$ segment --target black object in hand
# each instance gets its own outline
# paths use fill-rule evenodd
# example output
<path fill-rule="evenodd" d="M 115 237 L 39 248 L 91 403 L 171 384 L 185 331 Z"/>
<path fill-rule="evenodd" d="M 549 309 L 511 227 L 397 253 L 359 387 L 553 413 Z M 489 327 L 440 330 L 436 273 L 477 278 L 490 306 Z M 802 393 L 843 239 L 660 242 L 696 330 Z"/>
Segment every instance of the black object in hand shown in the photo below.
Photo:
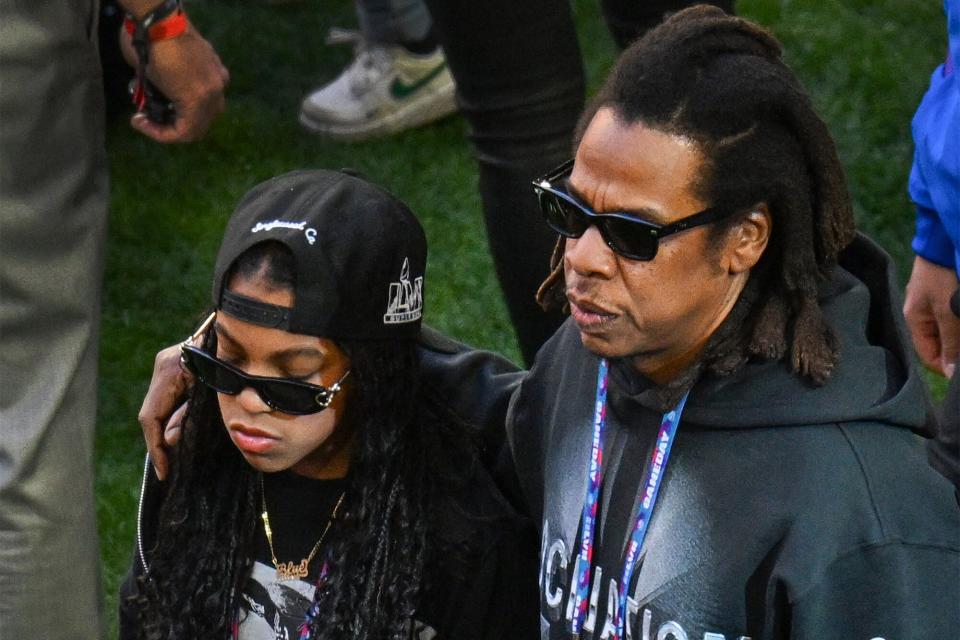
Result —
<path fill-rule="evenodd" d="M 168 125 L 173 123 L 176 117 L 174 105 L 154 84 L 147 79 L 134 78 L 131 82 L 129 89 L 133 103 L 137 106 L 137 113 L 144 113 L 150 121 L 160 125 Z"/>

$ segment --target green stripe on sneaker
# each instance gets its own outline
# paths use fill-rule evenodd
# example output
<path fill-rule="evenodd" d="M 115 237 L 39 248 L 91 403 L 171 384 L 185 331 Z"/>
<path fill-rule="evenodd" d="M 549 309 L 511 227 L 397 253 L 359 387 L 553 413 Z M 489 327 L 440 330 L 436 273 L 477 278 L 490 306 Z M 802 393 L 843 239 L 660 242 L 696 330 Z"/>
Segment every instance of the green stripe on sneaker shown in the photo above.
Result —
<path fill-rule="evenodd" d="M 412 83 L 408 84 L 404 82 L 399 78 L 395 78 L 391 85 L 390 90 L 392 96 L 398 99 L 403 99 L 408 97 L 436 77 L 445 69 L 446 65 L 445 61 L 440 63 L 422 78 Z"/>

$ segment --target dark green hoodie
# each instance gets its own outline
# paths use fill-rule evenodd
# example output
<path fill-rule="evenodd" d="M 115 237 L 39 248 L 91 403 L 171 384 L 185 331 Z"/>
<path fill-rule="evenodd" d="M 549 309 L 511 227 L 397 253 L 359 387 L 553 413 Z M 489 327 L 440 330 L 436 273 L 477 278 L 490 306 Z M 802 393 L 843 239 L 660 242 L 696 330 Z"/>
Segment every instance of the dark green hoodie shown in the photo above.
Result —
<path fill-rule="evenodd" d="M 930 406 L 906 339 L 889 260 L 874 244 L 860 236 L 844 253 L 834 278 L 821 288 L 821 306 L 842 339 L 840 363 L 824 387 L 811 386 L 782 362 L 752 362 L 725 379 L 706 377 L 694 386 L 681 420 L 636 572 L 628 588 L 626 637 L 641 640 L 713 640 L 785 638 L 819 640 L 960 639 L 960 511 L 949 483 L 927 465 L 922 444 Z M 568 321 L 543 349 L 512 400 L 507 433 L 522 491 L 542 529 L 540 573 L 541 638 L 569 639 L 569 599 L 590 455 L 598 358 L 582 347 L 576 326 Z M 609 638 L 627 540 L 660 421 L 656 390 L 625 361 L 611 362 L 603 485 L 600 496 L 588 616 L 581 638 Z"/>

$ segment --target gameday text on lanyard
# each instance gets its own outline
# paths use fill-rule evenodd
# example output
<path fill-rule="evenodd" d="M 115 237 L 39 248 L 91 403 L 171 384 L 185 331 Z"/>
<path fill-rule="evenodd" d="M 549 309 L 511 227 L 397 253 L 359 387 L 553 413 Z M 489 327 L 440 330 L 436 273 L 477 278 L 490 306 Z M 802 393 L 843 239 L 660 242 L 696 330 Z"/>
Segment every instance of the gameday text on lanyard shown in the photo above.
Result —
<path fill-rule="evenodd" d="M 593 427 L 592 451 L 582 518 L 580 552 L 575 565 L 577 573 L 575 582 L 574 613 L 571 623 L 571 635 L 578 639 L 587 613 L 589 601 L 591 567 L 594 547 L 594 537 L 602 472 L 603 452 L 603 439 L 606 423 L 606 400 L 608 381 L 608 361 L 601 358 L 598 372 Z M 672 411 L 663 415 L 652 457 L 643 485 L 644 491 L 626 554 L 619 590 L 618 606 L 615 615 L 615 640 L 623 636 L 624 616 L 628 589 L 644 539 L 667 463 L 674 438 L 687 397 L 686 394 Z"/>

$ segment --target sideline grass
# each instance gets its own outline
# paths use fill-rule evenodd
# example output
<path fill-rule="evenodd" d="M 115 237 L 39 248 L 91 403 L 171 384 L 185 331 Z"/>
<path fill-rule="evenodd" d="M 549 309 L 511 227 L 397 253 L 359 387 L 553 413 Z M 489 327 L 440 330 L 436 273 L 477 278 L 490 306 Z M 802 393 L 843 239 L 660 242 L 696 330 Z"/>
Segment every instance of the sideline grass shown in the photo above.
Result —
<path fill-rule="evenodd" d="M 157 350 L 187 334 L 208 302 L 212 262 L 225 220 L 239 196 L 257 181 L 299 167 L 354 167 L 398 194 L 421 217 L 430 243 L 427 320 L 458 338 L 518 358 L 512 332 L 496 286 L 482 228 L 475 166 L 464 138 L 467 128 L 460 117 L 386 140 L 354 145 L 335 145 L 304 133 L 295 122 L 299 100 L 309 90 L 335 76 L 350 58 L 351 51 L 321 45 L 328 27 L 353 25 L 352 6 L 345 0 L 272 5 L 234 0 L 208 0 L 190 4 L 191 15 L 231 69 L 230 108 L 202 143 L 186 147 L 160 147 L 135 135 L 121 122 L 108 133 L 113 183 L 101 351 L 100 413 L 97 437 L 97 501 L 108 619 L 115 635 L 117 585 L 131 557 L 136 500 L 144 447 L 135 418 Z M 807 85 L 836 138 L 854 196 L 858 224 L 895 255 L 902 279 L 908 274 L 912 210 L 904 191 L 911 153 L 909 123 L 934 67 L 943 56 L 945 28 L 939 2 L 907 1 L 740 0 L 738 11 L 772 28 L 784 44 L 787 59 Z M 593 1 L 575 0 L 574 7 L 591 88 L 597 86 L 616 55 Z"/>

